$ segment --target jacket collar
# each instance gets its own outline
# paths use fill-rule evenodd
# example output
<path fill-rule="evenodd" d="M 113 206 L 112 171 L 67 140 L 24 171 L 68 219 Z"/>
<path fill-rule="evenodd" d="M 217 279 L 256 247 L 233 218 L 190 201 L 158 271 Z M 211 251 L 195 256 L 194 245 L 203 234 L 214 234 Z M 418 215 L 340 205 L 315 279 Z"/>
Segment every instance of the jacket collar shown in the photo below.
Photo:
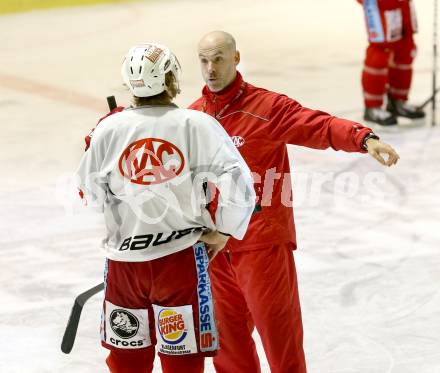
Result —
<path fill-rule="evenodd" d="M 234 98 L 238 93 L 242 84 L 243 80 L 242 75 L 237 70 L 237 74 L 235 80 L 228 86 L 222 90 L 218 92 L 211 92 L 206 84 L 202 91 L 203 96 L 210 102 L 220 102 L 224 103 L 229 102 L 234 99 Z"/>

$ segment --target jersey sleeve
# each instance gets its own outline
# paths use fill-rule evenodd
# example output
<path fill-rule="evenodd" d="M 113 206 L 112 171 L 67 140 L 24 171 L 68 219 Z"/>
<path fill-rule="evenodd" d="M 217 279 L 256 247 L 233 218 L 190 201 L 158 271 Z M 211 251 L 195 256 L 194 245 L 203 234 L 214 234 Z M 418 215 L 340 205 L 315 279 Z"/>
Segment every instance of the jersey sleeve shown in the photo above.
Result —
<path fill-rule="evenodd" d="M 203 113 L 198 113 L 198 120 L 193 128 L 191 141 L 192 159 L 191 169 L 195 177 L 201 177 L 215 185 L 218 191 L 218 204 L 215 214 L 215 225 L 217 230 L 223 233 L 228 234 L 240 240 L 244 237 L 255 205 L 255 196 L 252 173 L 225 131 L 215 119 Z"/>
<path fill-rule="evenodd" d="M 272 125 L 269 129 L 270 135 L 272 139 L 278 141 L 280 140 L 288 144 L 297 145 L 318 149 L 325 149 L 330 147 L 336 150 L 342 150 L 348 152 L 365 152 L 362 148 L 363 138 L 373 130 L 356 122 L 336 117 L 324 112 L 304 107 L 296 101 L 284 95 L 278 95 L 274 101 L 271 113 L 271 118 Z"/>
<path fill-rule="evenodd" d="M 96 130 L 93 137 L 91 139 L 90 146 L 83 155 L 76 173 L 77 184 L 80 196 L 83 200 L 85 205 L 91 207 L 100 212 L 102 212 L 104 207 L 104 203 L 107 197 L 108 186 L 107 179 L 107 174 L 103 170 L 103 163 L 106 152 L 105 138 L 102 134 L 102 131 Z"/>

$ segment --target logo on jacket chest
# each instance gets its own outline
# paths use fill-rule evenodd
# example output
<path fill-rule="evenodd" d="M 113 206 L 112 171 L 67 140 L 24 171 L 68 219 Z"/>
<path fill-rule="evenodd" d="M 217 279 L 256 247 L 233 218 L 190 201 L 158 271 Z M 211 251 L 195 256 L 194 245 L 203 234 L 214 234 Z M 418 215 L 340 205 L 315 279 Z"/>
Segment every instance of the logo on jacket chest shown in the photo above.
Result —
<path fill-rule="evenodd" d="M 158 184 L 163 183 L 177 176 L 182 172 L 185 162 L 182 151 L 175 145 L 165 140 L 154 138 L 146 138 L 134 142 L 127 146 L 120 157 L 119 162 L 119 170 L 122 175 L 133 183 L 144 185 Z"/>
<path fill-rule="evenodd" d="M 245 141 L 245 139 L 243 137 L 239 136 L 232 136 L 231 139 L 235 146 L 238 148 L 244 145 Z"/>

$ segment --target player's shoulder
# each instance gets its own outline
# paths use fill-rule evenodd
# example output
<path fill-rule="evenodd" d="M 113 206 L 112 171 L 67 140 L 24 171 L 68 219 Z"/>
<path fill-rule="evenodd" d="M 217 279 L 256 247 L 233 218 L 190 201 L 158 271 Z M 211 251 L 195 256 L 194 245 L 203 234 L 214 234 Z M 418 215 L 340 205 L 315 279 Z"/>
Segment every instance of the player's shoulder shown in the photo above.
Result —
<path fill-rule="evenodd" d="M 179 117 L 181 125 L 185 126 L 192 134 L 199 134 L 196 136 L 208 136 L 214 134 L 218 134 L 219 130 L 223 134 L 224 130 L 220 123 L 213 117 L 203 112 L 197 110 L 189 109 L 180 109 Z"/>
<path fill-rule="evenodd" d="M 116 112 L 101 119 L 99 123 L 94 130 L 93 137 L 95 141 L 99 138 L 105 137 L 113 133 L 120 125 L 122 123 L 126 120 L 129 115 L 129 111 L 125 109 L 124 110 Z"/>
<path fill-rule="evenodd" d="M 99 123 L 99 127 L 98 125 L 97 128 L 102 128 L 103 130 L 115 125 L 117 123 L 121 121 L 121 119 L 127 116 L 127 110 L 125 109 L 123 110 L 115 113 L 102 118 Z"/>
<path fill-rule="evenodd" d="M 212 120 L 213 118 L 213 117 L 199 110 L 190 108 L 186 108 L 188 109 L 182 109 L 180 110 L 184 110 L 185 114 L 190 118 L 191 118 L 195 120 L 201 120 L 203 121 L 208 120 Z"/>
<path fill-rule="evenodd" d="M 192 127 L 196 127 L 198 128 L 206 126 L 211 126 L 214 124 L 218 123 L 216 119 L 209 115 L 201 111 L 193 109 L 182 108 L 177 110 L 174 114 L 177 115 L 180 120 L 180 122 L 186 126 Z"/>

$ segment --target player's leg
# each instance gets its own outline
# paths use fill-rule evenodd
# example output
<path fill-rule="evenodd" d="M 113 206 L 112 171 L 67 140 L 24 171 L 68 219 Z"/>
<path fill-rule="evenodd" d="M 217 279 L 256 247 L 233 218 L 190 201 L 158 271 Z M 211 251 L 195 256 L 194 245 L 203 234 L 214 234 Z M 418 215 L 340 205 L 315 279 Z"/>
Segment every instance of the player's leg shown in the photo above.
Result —
<path fill-rule="evenodd" d="M 105 295 L 101 328 L 102 345 L 111 351 L 106 361 L 111 373 L 152 373 L 155 352 L 154 346 L 155 342 L 153 312 L 148 296 L 149 291 L 148 262 L 134 263 L 119 262 L 108 260 L 105 277 Z"/>
<path fill-rule="evenodd" d="M 380 44 L 370 43 L 367 49 L 362 76 L 362 84 L 365 108 L 364 119 L 373 122 L 383 125 L 393 125 L 397 123 L 396 119 L 393 115 L 382 108 L 384 98 L 388 82 L 388 77 L 389 71 L 388 66 L 390 55 L 390 49 Z"/>
<path fill-rule="evenodd" d="M 136 352 L 128 352 L 121 350 L 111 350 L 106 360 L 106 362 L 109 368 L 110 372 L 119 373 L 143 373 L 152 372 L 153 368 L 153 364 L 155 352 L 154 348 L 146 348 L 148 349 L 143 349 Z"/>
<path fill-rule="evenodd" d="M 203 372 L 205 356 L 214 356 L 217 349 L 218 339 L 217 330 L 214 318 L 214 309 L 210 284 L 210 280 L 207 269 L 208 261 L 204 244 L 200 242 L 189 248 L 156 260 L 151 261 L 151 275 L 154 280 L 154 285 L 151 292 L 156 327 L 157 345 L 163 373 L 174 373 L 178 372 L 197 373 Z"/>
<path fill-rule="evenodd" d="M 400 41 L 396 42 L 393 48 L 393 57 L 391 65 L 390 63 L 389 86 L 389 100 L 387 109 L 395 114 L 395 115 L 410 118 L 421 118 L 425 115 L 423 111 L 419 110 L 413 105 L 407 103 L 413 75 L 413 63 L 416 53 L 416 46 L 411 35 L 405 35 Z"/>
<path fill-rule="evenodd" d="M 371 44 L 367 47 L 362 76 L 362 83 L 365 107 L 381 107 L 383 103 L 385 92 L 386 94 L 386 86 L 388 82 L 388 63 L 390 55 L 389 49 L 377 44 Z"/>
<path fill-rule="evenodd" d="M 162 371 L 164 373 L 176 373 L 180 372 L 191 373 L 204 373 L 204 356 L 169 356 L 161 354 L 159 356 L 161 361 Z"/>
<path fill-rule="evenodd" d="M 220 337 L 218 354 L 214 359 L 214 365 L 217 373 L 258 373 L 261 371 L 258 357 L 256 350 L 255 343 L 252 338 L 252 333 L 254 326 L 251 316 L 242 293 L 236 282 L 236 275 L 231 265 L 229 253 L 222 250 L 210 264 L 210 271 L 215 302 L 215 313 Z"/>
<path fill-rule="evenodd" d="M 390 66 L 389 83 L 390 81 L 389 94 L 392 99 L 407 101 L 412 80 L 413 70 L 412 64 L 416 53 L 416 47 L 411 36 L 406 36 L 398 42 L 396 42 L 393 48 L 393 57 Z"/>
<path fill-rule="evenodd" d="M 398 9 L 394 9 L 396 5 L 386 1 L 364 1 L 363 4 L 369 43 L 366 53 L 362 75 L 362 84 L 365 108 L 364 115 L 365 120 L 382 125 L 396 125 L 397 121 L 394 115 L 382 108 L 386 87 L 388 80 L 389 44 L 400 37 L 401 29 L 401 25 L 395 21 L 399 20 Z"/>
<path fill-rule="evenodd" d="M 232 264 L 237 273 L 239 283 L 241 287 L 261 338 L 263 345 L 272 373 L 306 373 L 306 366 L 303 348 L 303 330 L 296 272 L 292 251 L 290 245 L 279 245 L 264 250 L 239 253 L 232 255 Z"/>

